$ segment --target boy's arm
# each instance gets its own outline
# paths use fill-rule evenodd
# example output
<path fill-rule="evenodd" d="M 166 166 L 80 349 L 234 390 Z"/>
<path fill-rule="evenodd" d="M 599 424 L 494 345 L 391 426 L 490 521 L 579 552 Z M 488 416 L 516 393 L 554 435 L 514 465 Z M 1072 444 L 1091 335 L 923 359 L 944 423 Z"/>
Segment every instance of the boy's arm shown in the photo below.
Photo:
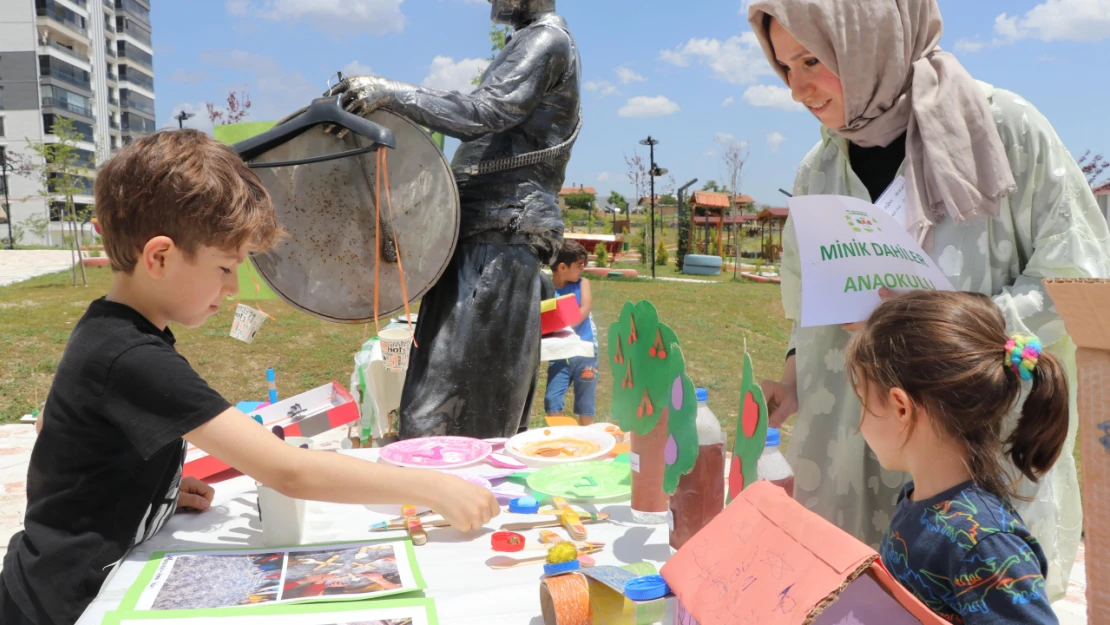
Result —
<path fill-rule="evenodd" d="M 580 292 L 581 296 L 580 307 L 580 318 L 574 325 L 580 323 L 588 318 L 590 314 L 592 306 L 592 294 L 589 280 L 584 278 L 580 278 Z"/>
<path fill-rule="evenodd" d="M 456 477 L 432 471 L 419 471 L 368 462 L 336 453 L 298 449 L 284 442 L 236 408 L 230 408 L 184 436 L 186 440 L 252 478 L 292 498 L 354 504 L 411 504 L 433 508 L 460 531 L 468 532 L 483 525 L 500 512 L 500 506 L 489 491 Z"/>

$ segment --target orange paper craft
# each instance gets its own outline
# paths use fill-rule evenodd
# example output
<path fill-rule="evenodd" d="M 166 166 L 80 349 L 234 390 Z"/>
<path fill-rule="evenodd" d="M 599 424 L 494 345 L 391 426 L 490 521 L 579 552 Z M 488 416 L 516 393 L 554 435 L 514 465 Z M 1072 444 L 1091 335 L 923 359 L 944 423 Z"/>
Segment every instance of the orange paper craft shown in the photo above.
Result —
<path fill-rule="evenodd" d="M 901 608 L 926 625 L 941 625 L 945 623 L 884 570 L 875 551 L 794 501 L 782 489 L 762 480 L 749 487 L 714 520 L 690 540 L 660 571 L 689 614 L 701 625 L 720 625 L 749 622 L 764 625 L 807 625 L 855 579 L 868 571 Z"/>

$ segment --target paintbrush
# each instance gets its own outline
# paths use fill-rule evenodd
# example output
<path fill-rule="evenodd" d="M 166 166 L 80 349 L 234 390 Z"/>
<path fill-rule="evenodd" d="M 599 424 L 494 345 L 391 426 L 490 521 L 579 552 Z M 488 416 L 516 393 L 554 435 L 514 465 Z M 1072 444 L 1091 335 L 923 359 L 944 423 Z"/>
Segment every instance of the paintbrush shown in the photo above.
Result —
<path fill-rule="evenodd" d="M 371 525 L 370 532 L 398 531 L 406 529 L 405 521 L 403 521 L 397 523 L 384 521 Z M 421 523 L 424 528 L 432 528 L 451 527 L 451 524 L 445 520 L 434 520 Z"/>

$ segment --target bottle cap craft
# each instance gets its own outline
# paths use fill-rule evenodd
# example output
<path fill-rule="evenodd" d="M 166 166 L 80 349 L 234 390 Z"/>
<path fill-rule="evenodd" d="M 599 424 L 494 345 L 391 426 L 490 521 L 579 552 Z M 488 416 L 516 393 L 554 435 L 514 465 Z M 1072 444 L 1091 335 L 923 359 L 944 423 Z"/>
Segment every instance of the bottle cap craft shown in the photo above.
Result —
<path fill-rule="evenodd" d="M 510 501 L 509 508 L 509 513 L 526 514 L 537 514 L 540 508 L 539 503 L 532 497 L 527 496 L 515 499 Z"/>
<path fill-rule="evenodd" d="M 513 532 L 502 531 L 496 532 L 491 536 L 491 546 L 494 551 L 503 552 L 518 552 L 524 549 L 526 540 L 523 535 Z"/>
<path fill-rule="evenodd" d="M 634 601 L 648 601 L 665 597 L 670 591 L 666 582 L 662 576 L 658 575 L 649 575 L 632 579 L 627 581 L 624 587 L 624 595 Z"/>

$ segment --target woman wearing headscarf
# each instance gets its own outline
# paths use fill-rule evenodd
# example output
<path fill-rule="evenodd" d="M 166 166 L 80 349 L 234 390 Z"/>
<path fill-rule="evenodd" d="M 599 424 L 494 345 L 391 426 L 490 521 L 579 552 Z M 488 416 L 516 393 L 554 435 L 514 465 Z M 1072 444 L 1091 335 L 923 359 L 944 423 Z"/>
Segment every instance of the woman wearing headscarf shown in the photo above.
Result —
<path fill-rule="evenodd" d="M 991 295 L 1002 311 L 1012 333 L 1037 335 L 1049 351 L 1066 363 L 1070 380 L 1075 380 L 1075 348 L 1041 283 L 1047 277 L 1085 278 L 1110 276 L 1110 233 L 1083 174 L 1047 120 L 1029 103 L 1013 93 L 974 80 L 953 55 L 940 50 L 942 22 L 936 0 L 752 0 L 748 17 L 773 67 L 800 101 L 822 122 L 820 141 L 800 165 L 793 194 L 837 194 L 873 201 L 901 177 L 906 184 L 906 227 L 958 289 Z M 782 381 L 764 383 L 775 427 L 797 410 L 797 419 L 787 456 L 796 472 L 795 498 L 864 542 L 878 546 L 903 486 L 904 475 L 884 471 L 857 431 L 862 409 L 849 383 L 844 353 L 853 326 L 799 328 L 801 272 L 793 220 L 786 226 L 781 274 L 784 309 L 795 324 Z M 1080 540 L 1082 513 L 1073 455 L 1077 425 L 1075 384 L 1070 384 L 1071 424 L 1064 454 L 1038 485 L 1024 481 L 1017 490 L 1030 500 L 1013 502 L 1049 560 L 1048 593 L 1053 600 L 1063 597 Z M 999 347 L 999 366 L 1003 366 L 1003 346 Z M 1008 427 L 1017 423 L 1016 407 Z"/>

